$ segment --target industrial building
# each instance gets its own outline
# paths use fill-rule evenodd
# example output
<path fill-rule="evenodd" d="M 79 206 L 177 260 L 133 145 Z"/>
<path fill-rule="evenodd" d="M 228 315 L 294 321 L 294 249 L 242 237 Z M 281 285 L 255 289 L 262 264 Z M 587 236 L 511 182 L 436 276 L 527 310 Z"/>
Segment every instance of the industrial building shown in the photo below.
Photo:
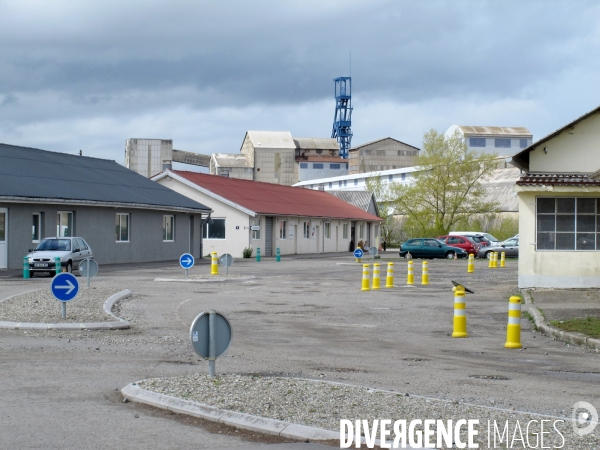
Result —
<path fill-rule="evenodd" d="M 527 128 L 523 127 L 474 126 L 465 126 L 453 125 L 444 133 L 447 137 L 451 136 L 456 132 L 463 137 L 468 149 L 483 153 L 495 153 L 501 156 L 512 156 L 531 145 L 532 141 L 532 135 Z"/>
<path fill-rule="evenodd" d="M 420 149 L 390 137 L 389 137 L 365 143 L 349 150 L 349 169 L 348 174 L 354 175 L 355 174 L 364 173 L 415 166 Z"/>
<path fill-rule="evenodd" d="M 127 139 L 125 143 L 125 167 L 134 171 L 148 178 L 156 174 L 161 172 L 164 168 L 171 167 L 173 161 L 193 165 L 209 167 L 210 156 L 191 152 L 173 149 L 173 141 L 161 139 Z"/>

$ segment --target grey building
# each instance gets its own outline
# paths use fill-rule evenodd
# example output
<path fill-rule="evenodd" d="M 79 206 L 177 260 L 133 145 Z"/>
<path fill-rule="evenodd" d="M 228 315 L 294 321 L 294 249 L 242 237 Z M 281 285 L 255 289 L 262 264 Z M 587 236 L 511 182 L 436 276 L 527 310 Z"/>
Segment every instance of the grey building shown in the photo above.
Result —
<path fill-rule="evenodd" d="M 152 261 L 175 260 L 183 253 L 189 252 L 196 256 L 202 255 L 201 221 L 209 215 L 211 209 L 152 181 L 139 174 L 120 165 L 114 161 L 46 151 L 38 149 L 0 144 L 0 269 L 18 269 L 22 267 L 24 255 L 44 237 L 59 236 L 82 236 L 90 245 L 98 263 L 132 263 Z"/>
<path fill-rule="evenodd" d="M 453 125 L 444 133 L 447 137 L 452 136 L 456 131 L 464 139 L 468 149 L 474 151 L 481 153 L 495 153 L 501 156 L 511 156 L 532 144 L 532 135 L 527 128 L 523 127 L 476 126 L 467 126 Z"/>
<path fill-rule="evenodd" d="M 390 137 L 373 141 L 354 147 L 349 150 L 349 169 L 348 174 L 353 175 L 357 174 L 410 167 L 414 167 L 420 149 Z"/>

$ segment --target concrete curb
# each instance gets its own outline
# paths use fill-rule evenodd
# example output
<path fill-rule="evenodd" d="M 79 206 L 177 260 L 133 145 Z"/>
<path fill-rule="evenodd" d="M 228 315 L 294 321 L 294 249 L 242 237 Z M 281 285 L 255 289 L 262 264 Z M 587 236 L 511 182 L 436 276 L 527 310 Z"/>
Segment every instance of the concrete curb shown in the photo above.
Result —
<path fill-rule="evenodd" d="M 547 323 L 543 316 L 533 304 L 530 293 L 527 289 L 522 289 L 521 292 L 535 323 L 538 330 L 549 336 L 574 345 L 577 345 L 596 350 L 600 350 L 600 339 L 595 339 L 581 333 L 564 331 L 557 328 Z"/>
<path fill-rule="evenodd" d="M 119 321 L 114 322 L 103 322 L 81 323 L 32 323 L 20 322 L 0 321 L 0 329 L 31 330 L 102 330 L 125 329 L 130 328 L 130 324 L 125 320 L 116 316 L 112 312 L 112 308 L 116 302 L 132 295 L 131 291 L 127 289 L 113 295 L 106 300 L 103 306 L 104 311 Z M 5 298 L 0 303 L 22 294 L 22 293 Z M 43 289 L 32 290 L 27 292 L 37 291 Z"/>
<path fill-rule="evenodd" d="M 154 282 L 173 282 L 196 283 L 211 283 L 216 282 L 239 281 L 245 281 L 256 278 L 255 276 L 233 277 L 229 278 L 220 276 L 217 278 L 190 278 L 184 279 L 158 278 L 154 279 Z"/>
<path fill-rule="evenodd" d="M 223 410 L 207 405 L 160 394 L 142 389 L 135 382 L 127 385 L 121 391 L 122 395 L 129 400 L 181 414 L 185 414 L 242 429 L 298 440 L 308 440 L 312 441 L 327 440 L 339 440 L 340 436 L 339 432 L 301 425 L 273 419 L 265 418 L 248 414 Z"/>

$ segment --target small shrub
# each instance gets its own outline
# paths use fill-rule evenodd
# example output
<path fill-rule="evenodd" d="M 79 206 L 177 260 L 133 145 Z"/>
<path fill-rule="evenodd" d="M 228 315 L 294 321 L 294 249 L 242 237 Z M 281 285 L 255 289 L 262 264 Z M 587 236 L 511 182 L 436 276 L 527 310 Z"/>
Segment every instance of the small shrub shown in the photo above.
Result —
<path fill-rule="evenodd" d="M 251 247 L 247 247 L 243 249 L 243 258 L 251 258 L 252 256 L 253 250 Z"/>

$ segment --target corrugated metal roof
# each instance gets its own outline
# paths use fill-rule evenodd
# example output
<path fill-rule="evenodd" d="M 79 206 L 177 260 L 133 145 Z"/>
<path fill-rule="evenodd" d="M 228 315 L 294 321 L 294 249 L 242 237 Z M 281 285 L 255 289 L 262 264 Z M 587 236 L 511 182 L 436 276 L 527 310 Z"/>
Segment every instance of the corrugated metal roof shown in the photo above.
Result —
<path fill-rule="evenodd" d="M 473 134 L 482 135 L 489 135 L 491 136 L 500 135 L 519 136 L 526 137 L 524 136 L 531 137 L 532 135 L 527 128 L 523 127 L 509 127 L 487 126 L 463 126 L 459 125 L 458 128 L 460 128 L 464 135 L 469 135 Z"/>
<path fill-rule="evenodd" d="M 247 131 L 247 135 L 255 148 L 276 148 L 280 149 L 284 148 L 295 149 L 296 146 L 289 131 Z"/>
<path fill-rule="evenodd" d="M 516 184 L 523 186 L 535 186 L 554 185 L 577 186 L 600 186 L 600 181 L 593 178 L 586 174 L 526 174 L 519 179 Z"/>
<path fill-rule="evenodd" d="M 506 169 L 495 169 L 490 176 L 481 183 L 482 187 L 485 189 L 486 201 L 490 201 L 497 202 L 501 212 L 518 212 L 518 199 L 513 188 L 520 177 L 521 171 L 517 168 L 508 168 Z"/>
<path fill-rule="evenodd" d="M 337 197 L 344 201 L 353 205 L 367 212 L 373 199 L 373 195 L 370 191 L 362 190 L 355 190 L 351 191 L 345 190 L 329 190 L 328 193 Z"/>
<path fill-rule="evenodd" d="M 63 202 L 115 203 L 119 205 L 156 206 L 202 212 L 211 211 L 207 207 L 154 182 L 135 172 L 122 166 L 115 161 L 48 151 L 5 144 L 0 144 L 0 197 L 9 198 L 56 200 Z"/>
<path fill-rule="evenodd" d="M 246 155 L 242 154 L 213 154 L 212 156 L 215 160 L 217 166 L 222 167 L 253 167 L 249 159 Z"/>
<path fill-rule="evenodd" d="M 330 218 L 375 221 L 380 221 L 381 219 L 323 191 L 313 190 L 253 181 L 185 171 L 167 171 L 183 178 L 196 185 L 247 209 L 260 214 L 287 216 Z"/>
<path fill-rule="evenodd" d="M 339 145 L 335 138 L 292 138 L 295 144 L 297 149 L 302 149 L 313 150 L 318 149 L 339 151 Z"/>
<path fill-rule="evenodd" d="M 385 137 L 387 138 L 383 138 L 371 141 L 351 148 L 350 151 L 359 149 L 365 146 L 371 145 L 375 143 L 387 140 L 391 140 L 420 151 L 420 149 L 411 145 L 398 140 L 390 137 Z"/>

